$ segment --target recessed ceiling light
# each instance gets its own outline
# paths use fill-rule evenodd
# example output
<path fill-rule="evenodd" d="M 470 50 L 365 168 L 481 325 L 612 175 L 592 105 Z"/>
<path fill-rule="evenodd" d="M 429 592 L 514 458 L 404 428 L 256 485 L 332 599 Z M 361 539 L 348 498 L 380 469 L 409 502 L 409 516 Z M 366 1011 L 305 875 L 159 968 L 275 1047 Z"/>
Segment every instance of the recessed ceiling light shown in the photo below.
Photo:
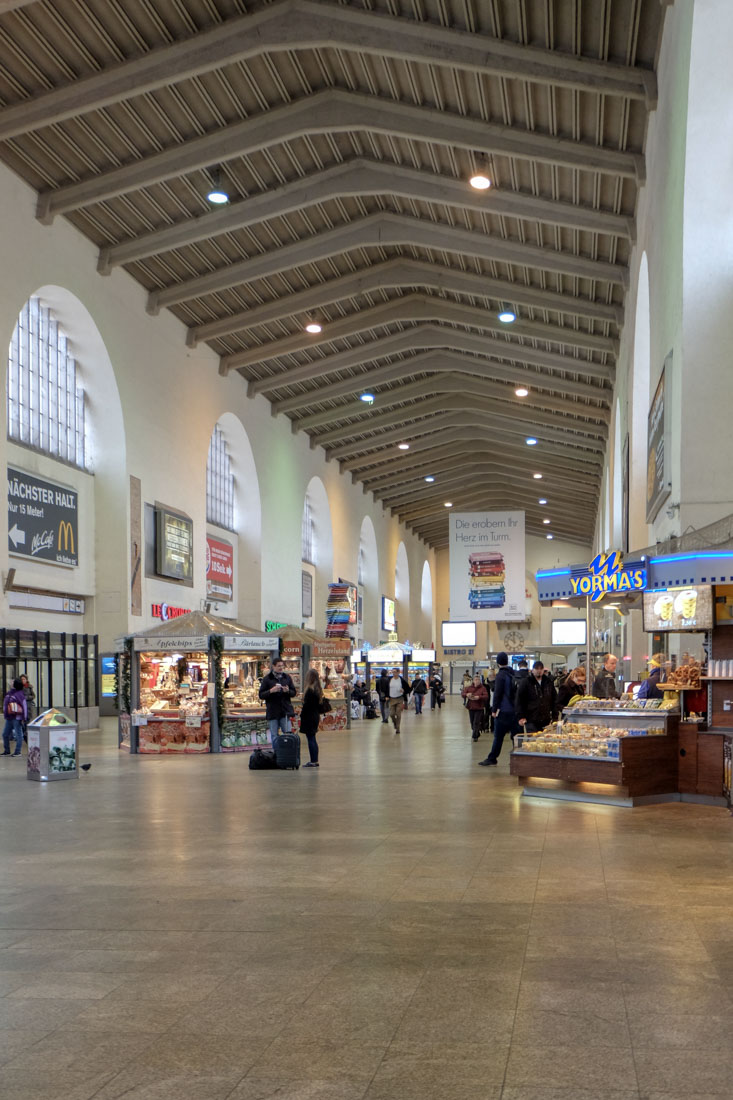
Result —
<path fill-rule="evenodd" d="M 479 170 L 470 177 L 469 182 L 472 188 L 479 190 L 488 190 L 491 186 L 491 181 L 487 174 L 483 170 Z"/>
<path fill-rule="evenodd" d="M 528 388 L 522 387 L 518 387 L 515 391 L 515 396 L 522 398 L 528 396 L 529 392 Z"/>
<path fill-rule="evenodd" d="M 444 506 L 447 508 L 449 508 L 453 506 L 452 502 L 445 502 Z"/>
<path fill-rule="evenodd" d="M 532 437 L 528 437 L 526 440 L 526 444 L 530 446 L 534 446 L 537 445 L 538 441 L 536 438 Z"/>
<path fill-rule="evenodd" d="M 407 443 L 398 443 L 398 449 L 399 449 L 404 451 L 409 449 L 410 445 Z"/>
<path fill-rule="evenodd" d="M 435 481 L 435 480 L 434 476 L 425 476 L 424 480 L 427 482 L 431 483 Z"/>
<path fill-rule="evenodd" d="M 536 480 L 541 480 L 543 476 L 541 473 L 534 473 L 532 477 Z"/>
<path fill-rule="evenodd" d="M 503 323 L 508 324 L 514 323 L 516 320 L 516 313 L 509 307 L 504 307 L 498 314 L 498 320 Z"/>
<path fill-rule="evenodd" d="M 543 524 L 548 525 L 552 522 L 551 521 L 549 518 L 544 518 L 543 520 Z"/>
<path fill-rule="evenodd" d="M 365 403 L 370 404 L 374 402 L 375 398 L 374 394 L 369 392 L 365 392 L 360 395 L 360 400 Z"/>
<path fill-rule="evenodd" d="M 322 330 L 322 325 L 318 322 L 312 319 L 308 321 L 305 327 L 306 331 L 311 334 L 319 334 Z"/>
<path fill-rule="evenodd" d="M 546 505 L 547 503 L 547 499 L 545 498 L 539 498 L 538 503 L 541 505 Z"/>
<path fill-rule="evenodd" d="M 207 201 L 215 205 L 223 205 L 229 203 L 229 195 L 222 183 L 221 172 L 220 168 L 210 172 L 211 186 L 206 195 Z"/>
<path fill-rule="evenodd" d="M 547 534 L 546 538 L 549 540 L 551 540 L 555 537 L 551 534 Z"/>

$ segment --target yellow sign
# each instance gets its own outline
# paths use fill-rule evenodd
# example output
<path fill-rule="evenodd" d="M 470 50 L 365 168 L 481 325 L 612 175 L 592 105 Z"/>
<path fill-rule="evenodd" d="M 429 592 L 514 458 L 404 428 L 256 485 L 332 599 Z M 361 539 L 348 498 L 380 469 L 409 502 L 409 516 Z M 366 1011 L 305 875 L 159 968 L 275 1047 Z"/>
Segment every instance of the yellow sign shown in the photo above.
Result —
<path fill-rule="evenodd" d="M 58 530 L 58 549 L 75 554 L 74 534 L 71 522 L 60 520 Z"/>
<path fill-rule="evenodd" d="M 588 565 L 588 572 L 569 578 L 575 596 L 590 596 L 593 603 L 597 602 L 607 595 L 632 591 L 641 591 L 647 588 L 647 577 L 646 568 L 640 567 L 624 568 L 623 559 L 620 551 L 601 553 Z"/>

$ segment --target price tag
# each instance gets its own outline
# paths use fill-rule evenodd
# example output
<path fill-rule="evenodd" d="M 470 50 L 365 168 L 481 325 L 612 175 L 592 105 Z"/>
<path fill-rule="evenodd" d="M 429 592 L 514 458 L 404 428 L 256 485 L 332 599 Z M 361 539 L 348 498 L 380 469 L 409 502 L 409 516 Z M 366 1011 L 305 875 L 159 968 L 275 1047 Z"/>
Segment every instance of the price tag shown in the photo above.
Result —
<path fill-rule="evenodd" d="M 200 728 L 202 724 L 202 720 L 201 716 L 191 715 L 186 715 L 185 720 L 185 726 L 189 728 Z"/>
<path fill-rule="evenodd" d="M 131 720 L 133 726 L 146 726 L 148 723 L 148 715 L 133 715 Z"/>

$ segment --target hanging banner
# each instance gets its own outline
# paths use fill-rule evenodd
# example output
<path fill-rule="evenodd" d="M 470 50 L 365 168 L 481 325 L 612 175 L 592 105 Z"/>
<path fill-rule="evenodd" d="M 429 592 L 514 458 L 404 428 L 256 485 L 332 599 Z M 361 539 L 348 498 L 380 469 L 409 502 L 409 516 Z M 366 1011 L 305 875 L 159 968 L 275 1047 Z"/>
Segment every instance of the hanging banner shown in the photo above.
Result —
<path fill-rule="evenodd" d="M 206 542 L 207 547 L 206 556 L 206 575 L 207 595 L 228 601 L 232 599 L 233 591 L 233 547 L 231 543 L 207 535 Z"/>
<path fill-rule="evenodd" d="M 449 513 L 450 550 L 450 614 L 452 620 L 495 621 L 521 621 L 525 616 L 525 516 L 523 512 L 493 512 Z"/>
<path fill-rule="evenodd" d="M 669 388 L 671 376 L 672 352 L 666 358 L 650 409 L 648 419 L 648 435 L 646 520 L 648 524 L 654 521 L 664 501 L 670 495 L 671 487 L 669 431 L 670 427 L 670 399 Z"/>

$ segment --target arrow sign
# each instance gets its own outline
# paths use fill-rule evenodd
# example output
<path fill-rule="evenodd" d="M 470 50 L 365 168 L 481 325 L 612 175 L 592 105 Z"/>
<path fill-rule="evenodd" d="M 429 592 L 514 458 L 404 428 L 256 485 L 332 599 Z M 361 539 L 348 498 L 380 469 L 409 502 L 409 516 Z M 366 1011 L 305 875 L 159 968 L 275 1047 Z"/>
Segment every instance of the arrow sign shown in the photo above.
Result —
<path fill-rule="evenodd" d="M 15 547 L 19 545 L 25 545 L 26 539 L 26 534 L 24 530 L 20 530 L 15 523 L 8 533 L 10 539 Z"/>

